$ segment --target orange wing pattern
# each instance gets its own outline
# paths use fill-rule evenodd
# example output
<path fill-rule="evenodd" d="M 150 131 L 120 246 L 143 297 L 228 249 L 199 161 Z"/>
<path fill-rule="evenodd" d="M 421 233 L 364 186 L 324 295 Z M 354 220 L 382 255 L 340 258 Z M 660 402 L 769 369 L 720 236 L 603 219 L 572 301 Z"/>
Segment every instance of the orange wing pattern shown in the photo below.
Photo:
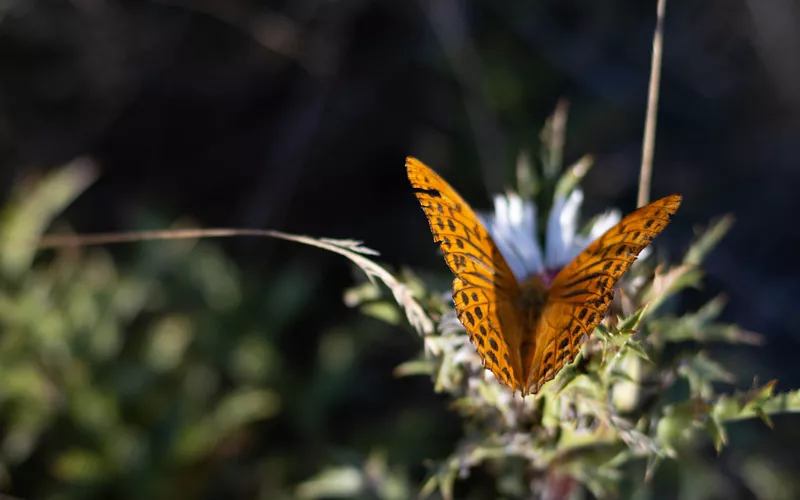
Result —
<path fill-rule="evenodd" d="M 562 367 L 574 359 L 585 339 L 602 320 L 613 297 L 613 285 L 630 267 L 639 254 L 665 227 L 681 203 L 681 195 L 671 195 L 656 201 L 631 213 L 591 244 L 558 274 L 549 288 L 547 302 L 536 326 L 533 362 L 525 384 L 524 394 L 535 394 L 545 382 L 551 380 Z"/>
<path fill-rule="evenodd" d="M 558 273 L 546 293 L 538 278 L 526 281 L 521 287 L 488 232 L 466 202 L 438 175 L 418 160 L 408 156 L 406 163 L 408 176 L 430 225 L 435 241 L 439 242 L 447 263 L 454 274 L 453 295 L 456 311 L 485 365 L 501 382 L 515 390 L 520 389 L 524 395 L 537 393 L 544 383 L 554 378 L 561 368 L 574 359 L 584 341 L 605 316 L 612 298 L 614 284 L 630 267 L 639 254 L 665 227 L 681 203 L 681 195 L 671 195 L 632 212 L 590 245 Z"/>
<path fill-rule="evenodd" d="M 435 241 L 439 242 L 447 264 L 456 276 L 453 286 L 453 297 L 458 316 L 488 369 L 502 382 L 514 389 L 521 388 L 521 367 L 519 348 L 523 332 L 522 322 L 516 304 L 520 289 L 516 279 L 491 237 L 477 216 L 461 197 L 440 177 L 428 167 L 416 159 L 409 156 L 406 161 L 407 174 L 430 225 Z"/>

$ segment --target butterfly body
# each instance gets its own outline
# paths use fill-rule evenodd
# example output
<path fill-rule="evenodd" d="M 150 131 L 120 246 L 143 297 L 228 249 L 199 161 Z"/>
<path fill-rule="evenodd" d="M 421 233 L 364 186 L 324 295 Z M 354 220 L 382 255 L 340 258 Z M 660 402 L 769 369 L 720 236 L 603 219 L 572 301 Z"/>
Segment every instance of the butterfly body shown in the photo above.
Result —
<path fill-rule="evenodd" d="M 536 337 L 532 334 L 535 330 L 547 302 L 547 290 L 542 279 L 539 275 L 534 274 L 520 285 L 519 294 L 517 301 L 517 310 L 524 330 L 527 334 L 522 336 L 520 345 L 515 348 L 519 350 L 522 363 L 522 370 L 517 380 L 527 380 L 530 370 L 535 350 Z"/>
<path fill-rule="evenodd" d="M 468 333 L 486 367 L 505 385 L 526 395 L 536 393 L 577 355 L 582 344 L 604 317 L 613 296 L 613 286 L 653 237 L 660 233 L 680 204 L 681 196 L 673 195 L 658 200 L 629 214 L 586 248 L 553 277 L 547 271 L 524 278 L 519 282 L 488 232 L 472 209 L 440 176 L 416 159 L 409 157 L 406 164 L 409 179 L 428 220 L 434 239 L 439 243 L 446 262 L 454 274 L 453 297 L 458 318 Z"/>

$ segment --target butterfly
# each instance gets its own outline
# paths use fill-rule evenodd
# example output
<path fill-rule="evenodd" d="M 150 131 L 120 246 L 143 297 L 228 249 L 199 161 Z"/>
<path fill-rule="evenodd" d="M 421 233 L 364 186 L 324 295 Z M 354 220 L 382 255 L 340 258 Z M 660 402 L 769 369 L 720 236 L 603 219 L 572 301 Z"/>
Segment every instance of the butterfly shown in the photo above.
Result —
<path fill-rule="evenodd" d="M 503 384 L 523 395 L 535 394 L 567 364 L 574 360 L 583 343 L 605 316 L 613 297 L 615 284 L 629 268 L 639 254 L 665 227 L 681 203 L 681 195 L 674 194 L 655 201 L 631 213 L 593 242 L 556 274 L 548 285 L 539 273 L 518 281 L 489 233 L 476 214 L 446 181 L 417 159 L 408 156 L 406 163 L 408 178 L 427 218 L 435 240 L 439 244 L 448 266 L 454 274 L 453 296 L 456 312 L 485 366 Z"/>

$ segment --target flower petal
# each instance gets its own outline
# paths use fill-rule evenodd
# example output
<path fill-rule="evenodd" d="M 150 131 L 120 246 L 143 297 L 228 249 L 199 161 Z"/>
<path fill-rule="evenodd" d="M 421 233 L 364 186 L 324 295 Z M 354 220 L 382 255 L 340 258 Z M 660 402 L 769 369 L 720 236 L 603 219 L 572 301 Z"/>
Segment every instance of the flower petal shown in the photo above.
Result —
<path fill-rule="evenodd" d="M 520 282 L 530 275 L 543 269 L 542 253 L 536 238 L 536 209 L 533 204 L 524 200 L 516 194 L 510 193 L 506 195 L 498 195 L 494 197 L 495 210 L 494 214 L 479 215 L 515 276 Z"/>
<path fill-rule="evenodd" d="M 577 227 L 578 212 L 583 200 L 582 190 L 574 189 L 567 198 L 560 196 L 556 198 L 548 220 L 548 225 L 546 245 L 545 266 L 549 269 L 562 267 L 572 259 L 572 248 Z"/>

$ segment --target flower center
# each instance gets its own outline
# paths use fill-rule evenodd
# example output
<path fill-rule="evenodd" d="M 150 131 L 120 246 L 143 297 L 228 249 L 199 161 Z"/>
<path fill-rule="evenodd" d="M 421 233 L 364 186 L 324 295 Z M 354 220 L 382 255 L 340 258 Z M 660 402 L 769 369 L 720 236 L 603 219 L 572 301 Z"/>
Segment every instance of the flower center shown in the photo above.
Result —
<path fill-rule="evenodd" d="M 546 268 L 541 271 L 538 274 L 544 286 L 549 288 L 550 285 L 562 268 Z"/>

